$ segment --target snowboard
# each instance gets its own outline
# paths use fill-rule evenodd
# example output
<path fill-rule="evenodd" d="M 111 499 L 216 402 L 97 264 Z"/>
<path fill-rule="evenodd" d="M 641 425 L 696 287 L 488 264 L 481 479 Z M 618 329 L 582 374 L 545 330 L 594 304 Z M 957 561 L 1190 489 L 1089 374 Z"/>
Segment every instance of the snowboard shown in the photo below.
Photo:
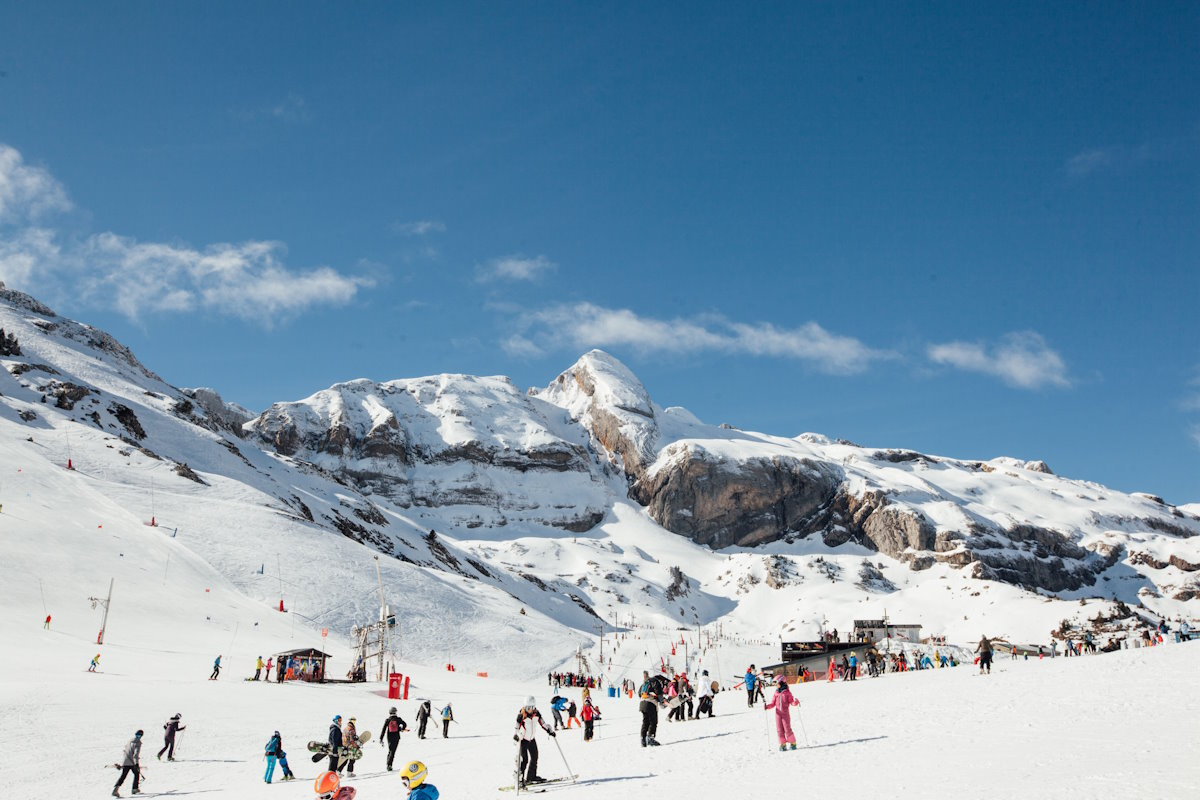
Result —
<path fill-rule="evenodd" d="M 359 735 L 356 745 L 343 746 L 336 754 L 343 760 L 360 760 L 363 756 L 361 745 L 371 739 L 371 731 L 366 731 Z M 308 750 L 314 754 L 312 760 L 314 764 L 324 758 L 335 754 L 328 742 L 310 741 L 307 746 Z"/>
<path fill-rule="evenodd" d="M 717 680 L 712 681 L 710 686 L 711 690 L 714 694 L 719 692 L 719 684 Z"/>

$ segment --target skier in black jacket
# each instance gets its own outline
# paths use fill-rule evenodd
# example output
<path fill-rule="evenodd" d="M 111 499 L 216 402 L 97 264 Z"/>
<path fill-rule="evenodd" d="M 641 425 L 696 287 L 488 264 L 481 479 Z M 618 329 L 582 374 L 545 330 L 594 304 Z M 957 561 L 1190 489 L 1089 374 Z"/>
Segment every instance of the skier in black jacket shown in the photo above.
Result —
<path fill-rule="evenodd" d="M 416 718 L 418 725 L 418 738 L 425 739 L 426 726 L 431 715 L 431 702 L 428 700 L 424 700 L 419 708 Z"/>
<path fill-rule="evenodd" d="M 340 751 L 343 745 L 343 740 L 341 726 L 341 715 L 335 715 L 330 726 L 328 742 L 330 749 L 330 755 L 329 770 L 336 772 L 338 769 L 338 764 L 341 759 L 340 755 Z"/>
<path fill-rule="evenodd" d="M 400 732 L 407 730 L 408 726 L 404 720 L 398 716 L 398 710 L 395 706 L 389 710 L 389 716 L 385 721 L 379 737 L 381 746 L 384 744 L 384 739 L 386 735 L 388 749 L 387 764 L 387 770 L 392 772 L 394 756 L 400 740 Z"/>
<path fill-rule="evenodd" d="M 164 746 L 157 754 L 157 759 L 161 761 L 164 752 L 167 752 L 167 761 L 174 761 L 173 755 L 176 739 L 176 733 L 187 728 L 181 724 L 181 714 L 177 713 L 164 725 Z"/>

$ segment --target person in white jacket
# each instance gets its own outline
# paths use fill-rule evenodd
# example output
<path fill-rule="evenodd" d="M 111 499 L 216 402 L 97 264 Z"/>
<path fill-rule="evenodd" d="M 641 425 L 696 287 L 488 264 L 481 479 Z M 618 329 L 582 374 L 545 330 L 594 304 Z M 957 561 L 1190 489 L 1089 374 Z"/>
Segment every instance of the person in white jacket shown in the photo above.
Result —
<path fill-rule="evenodd" d="M 140 776 L 140 750 L 144 732 L 138 729 L 133 737 L 125 746 L 120 774 L 111 794 L 115 797 L 120 797 L 119 790 L 126 776 L 132 772 L 133 777 L 132 794 L 140 794 L 139 784 Z"/>
<path fill-rule="evenodd" d="M 699 682 L 698 693 L 699 698 L 696 713 L 694 718 L 699 719 L 705 712 L 710 718 L 714 716 L 713 709 L 713 693 L 711 685 L 712 683 L 707 670 L 702 672 Z"/>
<path fill-rule="evenodd" d="M 555 731 L 547 725 L 536 707 L 536 699 L 530 695 L 517 716 L 516 729 L 513 739 L 519 743 L 520 750 L 518 772 L 518 781 L 522 788 L 529 784 L 544 782 L 543 778 L 537 775 L 538 749 L 535 737 L 538 725 L 551 737 L 556 737 Z"/>

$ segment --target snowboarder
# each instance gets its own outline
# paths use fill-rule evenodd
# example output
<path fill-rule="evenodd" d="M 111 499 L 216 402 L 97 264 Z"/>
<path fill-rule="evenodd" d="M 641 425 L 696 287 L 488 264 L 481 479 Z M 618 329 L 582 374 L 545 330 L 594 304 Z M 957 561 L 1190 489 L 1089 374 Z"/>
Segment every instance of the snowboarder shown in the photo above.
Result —
<path fill-rule="evenodd" d="M 390 707 L 389 715 L 385 721 L 379 737 L 381 746 L 385 745 L 384 740 L 386 734 L 388 752 L 386 765 L 387 771 L 392 771 L 395 752 L 399 744 L 401 732 L 407 730 L 407 723 L 398 716 L 398 707 Z"/>
<path fill-rule="evenodd" d="M 161 761 L 164 752 L 167 752 L 167 761 L 174 761 L 173 755 L 176 741 L 176 735 L 178 731 L 186 730 L 186 726 L 181 724 L 181 714 L 177 713 L 164 725 L 164 746 L 157 754 L 156 758 Z"/>
<path fill-rule="evenodd" d="M 112 796 L 120 797 L 119 790 L 126 776 L 132 772 L 133 778 L 132 794 L 140 794 L 139 784 L 140 780 L 140 750 L 144 731 L 138 730 L 124 748 L 123 760 L 120 766 L 121 771 L 112 792 Z"/>
<path fill-rule="evenodd" d="M 590 694 L 585 688 L 583 696 L 583 708 L 581 714 L 583 722 L 583 738 L 585 742 L 593 739 L 594 721 L 600 719 L 600 713 L 598 708 L 592 702 Z"/>
<path fill-rule="evenodd" d="M 210 676 L 209 680 L 217 680 L 220 672 L 220 667 L 221 655 L 218 655 L 214 661 L 212 674 Z"/>
<path fill-rule="evenodd" d="M 980 656 L 979 660 L 980 672 L 982 674 L 986 671 L 989 675 L 992 659 L 993 649 L 990 641 L 986 636 L 982 636 L 978 646 L 976 649 Z"/>
<path fill-rule="evenodd" d="M 559 695 L 555 695 L 551 701 L 551 707 L 555 730 L 566 727 L 563 721 L 561 712 L 566 709 L 568 703 L 567 699 Z"/>
<path fill-rule="evenodd" d="M 256 681 L 260 680 L 261 673 L 264 667 L 264 663 L 260 654 L 257 658 L 256 665 L 256 671 L 253 680 Z"/>
<path fill-rule="evenodd" d="M 340 751 L 343 745 L 343 737 L 341 727 L 342 718 L 340 714 L 334 716 L 329 729 L 328 740 L 330 751 L 329 771 L 334 772 L 340 772 L 341 767 L 344 763 L 340 756 Z"/>
<path fill-rule="evenodd" d="M 799 702 L 791 693 L 785 676 L 781 675 L 777 678 L 775 694 L 770 702 L 764 705 L 764 710 L 775 709 L 776 724 L 780 752 L 790 747 L 791 751 L 796 749 L 796 740 L 791 726 L 790 715 L 790 706 L 799 706 Z"/>
<path fill-rule="evenodd" d="M 660 698 L 655 682 L 650 679 L 648 671 L 643 671 L 644 681 L 639 690 L 640 703 L 639 710 L 642 716 L 641 733 L 641 747 L 660 745 L 654 738 L 657 730 L 658 704 Z"/>
<path fill-rule="evenodd" d="M 529 696 L 516 718 L 516 730 L 512 739 L 519 743 L 519 757 L 518 774 L 519 788 L 523 788 L 528 784 L 544 782 L 544 779 L 537 775 L 538 748 L 535 736 L 538 725 L 552 738 L 557 734 L 547 725 L 536 707 L 536 702 L 534 696 Z"/>
<path fill-rule="evenodd" d="M 421 762 L 415 761 L 409 763 L 401 773 L 401 779 L 408 791 L 407 800 L 438 800 L 439 793 L 436 787 L 431 784 L 427 783 L 427 767 Z"/>
<path fill-rule="evenodd" d="M 345 747 L 353 748 L 358 746 L 358 736 L 356 728 L 356 718 L 350 718 L 347 722 L 343 734 L 343 742 Z M 348 777 L 354 777 L 354 771 L 355 759 L 348 759 L 347 774 Z M 344 762 L 340 762 L 337 770 L 340 774 Z"/>
<path fill-rule="evenodd" d="M 275 731 L 264 749 L 267 765 L 265 776 L 265 782 L 269 784 L 272 782 L 275 766 L 277 762 L 284 772 L 283 781 L 289 781 L 295 777 L 288 765 L 286 754 L 282 747 L 280 731 Z"/>
<path fill-rule="evenodd" d="M 747 691 L 748 707 L 753 707 L 755 695 L 755 685 L 757 681 L 757 677 L 755 671 L 755 665 L 751 664 L 744 677 L 744 685 Z"/>
<path fill-rule="evenodd" d="M 88 669 L 89 672 L 96 672 L 98 667 L 98 663 L 101 656 L 98 652 L 91 661 L 90 665 Z"/>
<path fill-rule="evenodd" d="M 428 721 L 431 716 L 431 702 L 425 699 L 420 706 L 417 713 L 416 718 L 418 725 L 418 738 L 422 739 L 426 738 L 425 734 Z"/>
<path fill-rule="evenodd" d="M 450 723 L 454 721 L 453 711 L 450 703 L 448 703 L 440 712 L 441 716 L 443 733 L 443 738 L 448 738 L 448 734 Z"/>

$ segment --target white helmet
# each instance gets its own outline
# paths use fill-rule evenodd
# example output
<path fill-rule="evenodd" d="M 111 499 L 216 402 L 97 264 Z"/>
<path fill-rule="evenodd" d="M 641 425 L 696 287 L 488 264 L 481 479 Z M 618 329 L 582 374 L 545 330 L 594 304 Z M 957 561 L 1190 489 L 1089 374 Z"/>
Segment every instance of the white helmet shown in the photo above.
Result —
<path fill-rule="evenodd" d="M 524 708 L 529 709 L 534 709 L 536 706 L 536 701 L 534 696 L 530 695 L 526 699 Z"/>

